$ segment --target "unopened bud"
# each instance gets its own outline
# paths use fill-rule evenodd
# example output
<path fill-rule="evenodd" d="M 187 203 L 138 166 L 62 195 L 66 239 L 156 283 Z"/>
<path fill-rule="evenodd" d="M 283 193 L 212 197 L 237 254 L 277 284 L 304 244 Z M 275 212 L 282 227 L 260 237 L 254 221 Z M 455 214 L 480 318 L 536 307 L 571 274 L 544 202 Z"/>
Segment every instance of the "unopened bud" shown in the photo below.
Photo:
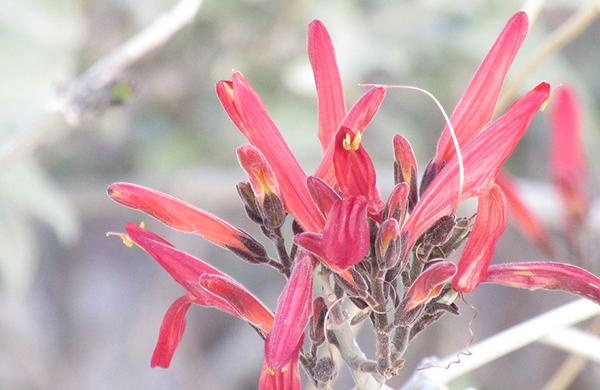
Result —
<path fill-rule="evenodd" d="M 390 218 L 383 222 L 380 227 L 377 235 L 375 247 L 376 254 L 378 265 L 381 270 L 387 270 L 392 268 L 395 266 L 399 259 L 401 251 L 401 247 L 398 223 L 396 219 Z"/>
<path fill-rule="evenodd" d="M 310 331 L 310 338 L 314 344 L 319 345 L 323 343 L 325 339 L 325 317 L 328 309 L 323 297 L 317 297 L 313 302 L 313 311 L 311 324 Z"/>
<path fill-rule="evenodd" d="M 263 223 L 267 229 L 275 229 L 279 228 L 283 225 L 286 215 L 285 209 L 281 200 L 276 194 L 272 193 L 267 193 L 264 198 L 263 203 L 260 208 L 261 215 L 263 220 Z"/>
<path fill-rule="evenodd" d="M 249 182 L 239 182 L 236 187 L 239 195 L 244 205 L 247 214 L 250 219 L 254 222 L 259 224 L 263 224 L 262 218 L 258 209 L 256 205 L 256 198 L 251 186 Z"/>
<path fill-rule="evenodd" d="M 450 237 L 455 225 L 455 215 L 449 215 L 441 218 L 425 233 L 424 242 L 429 245 L 434 246 L 439 246 L 447 242 Z"/>

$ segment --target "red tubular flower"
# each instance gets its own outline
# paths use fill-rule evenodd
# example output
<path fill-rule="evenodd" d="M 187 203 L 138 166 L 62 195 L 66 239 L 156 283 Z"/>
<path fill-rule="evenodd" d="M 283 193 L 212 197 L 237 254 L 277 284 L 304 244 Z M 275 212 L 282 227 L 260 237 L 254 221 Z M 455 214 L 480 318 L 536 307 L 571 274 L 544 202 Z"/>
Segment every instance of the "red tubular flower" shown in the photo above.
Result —
<path fill-rule="evenodd" d="M 317 20 L 313 20 L 309 25 L 308 30 L 308 54 L 313 70 L 318 98 L 319 140 L 324 151 L 335 136 L 336 132 L 346 113 L 344 98 L 341 80 L 336 60 L 334 48 L 329 33 L 321 21 Z"/>
<path fill-rule="evenodd" d="M 502 190 L 505 195 L 509 209 L 509 215 L 516 226 L 531 242 L 535 243 L 546 256 L 553 257 L 554 251 L 553 245 L 550 236 L 542 224 L 537 217 L 524 202 L 520 196 L 516 187 L 512 180 L 507 174 L 501 172 L 496 178 L 496 183 Z"/>
<path fill-rule="evenodd" d="M 402 229 L 402 234 L 406 239 L 405 254 L 420 236 L 440 218 L 451 213 L 456 204 L 465 199 L 482 194 L 493 181 L 504 163 L 510 156 L 527 129 L 534 116 L 548 97 L 550 92 L 550 86 L 546 83 L 542 83 L 522 97 L 510 107 L 508 111 L 478 134 L 462 148 L 462 153 L 465 176 L 460 199 L 457 199 L 459 192 L 459 169 L 457 157 L 455 155 L 434 178 L 408 218 Z"/>
<path fill-rule="evenodd" d="M 355 133 L 363 133 L 377 112 L 381 105 L 385 96 L 386 90 L 384 87 L 373 87 L 363 94 L 355 104 L 351 108 L 342 122 L 338 127 L 337 132 L 342 126 L 350 129 Z M 314 175 L 321 178 L 334 187 L 336 184 L 335 170 L 333 164 L 334 155 L 336 143 L 334 137 L 328 146 Z"/>
<path fill-rule="evenodd" d="M 361 261 L 368 253 L 370 249 L 370 234 L 369 225 L 367 219 L 367 203 L 365 199 L 361 197 L 353 197 L 340 200 L 335 202 L 328 216 L 322 239 L 322 245 L 325 257 L 333 266 L 340 270 L 346 270 Z"/>
<path fill-rule="evenodd" d="M 405 302 L 404 311 L 407 312 L 415 308 L 420 305 L 428 303 L 432 299 L 438 296 L 446 283 L 456 274 L 457 268 L 452 262 L 446 261 L 439 261 L 423 271 L 412 284 L 407 293 Z"/>
<path fill-rule="evenodd" d="M 258 390 L 302 390 L 299 368 L 299 353 L 302 343 L 300 342 L 295 350 L 292 354 L 292 358 L 280 369 L 275 371 L 269 367 L 266 360 L 263 361 L 259 382 Z"/>
<path fill-rule="evenodd" d="M 355 197 L 362 196 L 368 201 L 370 210 L 373 214 L 377 214 L 383 207 L 383 203 L 380 198 L 378 189 L 376 185 L 376 175 L 373 163 L 369 155 L 361 144 L 361 133 L 356 133 L 348 128 L 342 127 L 338 132 L 335 139 L 334 165 L 337 183 L 342 192 L 345 197 Z"/>
<path fill-rule="evenodd" d="M 462 292 L 470 292 L 479 285 L 484 278 L 493 256 L 497 241 L 504 231 L 507 223 L 507 209 L 506 200 L 501 190 L 497 185 L 493 184 L 487 192 L 479 197 L 478 209 L 474 226 L 470 234 L 467 242 L 460 256 L 457 267 L 457 272 L 452 281 L 452 286 L 455 291 Z"/>
<path fill-rule="evenodd" d="M 407 139 L 400 135 L 395 135 L 393 139 L 394 155 L 394 165 L 395 183 L 406 183 L 409 187 L 409 206 L 411 210 L 416 204 L 418 195 L 417 188 L 417 161 L 411 146 Z"/>
<path fill-rule="evenodd" d="M 552 133 L 551 142 L 551 163 L 554 185 L 562 197 L 565 206 L 567 227 L 572 228 L 580 225 L 588 210 L 588 199 L 586 194 L 587 168 L 581 133 L 581 112 L 580 103 L 573 89 L 569 87 L 563 86 L 556 90 L 555 101 L 552 107 L 551 114 Z"/>
<path fill-rule="evenodd" d="M 265 342 L 265 356 L 268 368 L 276 372 L 282 369 L 298 351 L 297 347 L 302 338 L 312 310 L 312 296 L 314 261 L 310 254 L 301 250 L 296 257 L 294 267 L 287 283 L 278 300 L 277 307 L 272 329 Z"/>
<path fill-rule="evenodd" d="M 454 127 L 459 144 L 463 148 L 492 118 L 497 100 L 507 73 L 518 51 L 526 36 L 528 29 L 528 18 L 526 13 L 518 12 L 510 19 L 472 78 L 466 90 L 453 112 L 450 120 Z M 438 166 L 443 163 L 448 163 L 454 155 L 455 151 L 448 127 L 443 130 L 438 144 L 436 156 L 434 161 Z"/>
<path fill-rule="evenodd" d="M 491 283 L 511 287 L 532 290 L 540 289 L 551 290 L 558 290 L 574 294 L 588 299 L 600 305 L 600 278 L 578 267 L 569 264 L 550 262 L 526 262 L 524 263 L 514 263 L 493 265 L 489 267 L 486 277 L 483 283 Z"/>
<path fill-rule="evenodd" d="M 251 261 L 256 258 L 263 258 L 267 255 L 263 246 L 246 233 L 234 227 L 228 223 L 209 213 L 194 207 L 176 198 L 158 191 L 134 184 L 124 183 L 114 183 L 108 187 L 107 193 L 112 199 L 121 204 L 144 212 L 175 229 L 185 232 L 197 234 L 217 245 L 230 250 Z"/>
<path fill-rule="evenodd" d="M 192 303 L 219 309 L 233 316 L 243 319 L 265 334 L 270 331 L 273 320 L 273 315 L 266 306 L 232 278 L 206 263 L 176 248 L 155 234 L 147 231 L 133 224 L 126 224 L 126 230 L 129 238 L 156 259 L 159 264 L 181 285 L 187 290 L 188 294 L 175 301 L 166 313 L 152 360 L 151 366 L 168 367 L 185 329 L 185 316 Z"/>
<path fill-rule="evenodd" d="M 238 72 L 234 72 L 232 81 L 222 81 L 218 83 L 216 88 L 218 96 L 224 108 L 232 120 L 253 146 L 261 151 L 275 174 L 286 208 L 307 231 L 319 231 L 323 228 L 324 220 L 321 214 L 311 200 L 306 184 L 306 175 L 286 143 L 281 134 L 269 116 L 263 103 L 242 74 Z"/>

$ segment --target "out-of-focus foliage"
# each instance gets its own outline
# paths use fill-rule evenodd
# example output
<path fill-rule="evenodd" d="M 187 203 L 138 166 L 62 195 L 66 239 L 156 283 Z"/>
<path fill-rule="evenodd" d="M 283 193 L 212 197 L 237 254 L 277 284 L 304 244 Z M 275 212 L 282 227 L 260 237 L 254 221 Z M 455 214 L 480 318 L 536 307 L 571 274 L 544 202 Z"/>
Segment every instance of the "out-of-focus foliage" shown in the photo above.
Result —
<path fill-rule="evenodd" d="M 2 6 L 0 44 L 2 51 L 0 66 L 0 134 L 4 140 L 19 130 L 19 126 L 26 126 L 30 116 L 46 104 L 53 96 L 59 82 L 69 80 L 76 68 L 76 56 L 81 44 L 82 15 L 78 3 L 68 0 L 51 1 L 9 2 Z M 73 243 L 78 235 L 78 223 L 75 211 L 62 190 L 58 188 L 36 158 L 27 156 L 19 161 L 12 161 L 1 168 L 0 183 L 0 279 L 1 291 L 6 294 L 21 292 L 29 286 L 39 254 L 31 219 L 35 218 L 52 228 L 61 242 L 65 244 Z"/>

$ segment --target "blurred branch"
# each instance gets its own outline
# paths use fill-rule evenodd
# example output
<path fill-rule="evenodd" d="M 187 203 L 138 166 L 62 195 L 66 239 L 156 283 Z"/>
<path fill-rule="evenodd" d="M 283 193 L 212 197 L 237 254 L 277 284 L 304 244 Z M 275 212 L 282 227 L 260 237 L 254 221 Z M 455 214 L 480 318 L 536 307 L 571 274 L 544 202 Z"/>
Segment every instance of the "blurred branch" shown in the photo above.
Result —
<path fill-rule="evenodd" d="M 48 103 L 42 112 L 20 129 L 13 133 L 11 137 L 0 146 L 0 168 L 23 155 L 33 151 L 42 144 L 46 132 L 59 119 L 63 119 L 70 128 L 76 127 L 80 122 L 83 115 L 100 110 L 109 106 L 111 101 L 111 88 L 120 81 L 123 71 L 151 52 L 161 47 L 181 29 L 192 21 L 199 10 L 202 0 L 181 0 L 172 9 L 160 15 L 146 28 L 98 61 L 77 79 L 73 81 L 67 90 Z"/>
<path fill-rule="evenodd" d="M 543 390 L 562 390 L 567 389 L 587 364 L 587 360 L 584 356 L 577 354 L 573 354 L 567 358 L 546 384 L 543 388 Z M 599 335 L 600 331 L 600 318 L 598 318 L 586 329 L 591 334 Z"/>
<path fill-rule="evenodd" d="M 590 2 L 586 2 L 545 41 L 531 57 L 525 65 L 509 84 L 496 107 L 497 112 L 503 112 L 512 103 L 532 72 L 548 59 L 553 54 L 561 49 L 575 38 L 595 21 L 600 15 L 600 1 L 596 0 Z"/>
<path fill-rule="evenodd" d="M 462 355 L 458 364 L 456 354 L 440 359 L 431 358 L 424 362 L 427 366 L 436 366 L 415 373 L 405 389 L 414 388 L 415 383 L 420 384 L 418 388 L 439 389 L 445 389 L 447 384 L 453 380 L 488 363 L 534 342 L 556 340 L 565 330 L 564 328 L 600 314 L 600 306 L 584 299 L 579 299 L 512 327 L 493 336 L 475 345 L 470 348 L 470 355 Z M 562 344 L 561 348 L 570 348 L 569 350 L 574 352 L 576 348 L 574 344 L 570 346 Z M 600 359 L 600 349 L 594 352 L 595 359 Z M 560 333 L 554 336 L 554 332 Z"/>

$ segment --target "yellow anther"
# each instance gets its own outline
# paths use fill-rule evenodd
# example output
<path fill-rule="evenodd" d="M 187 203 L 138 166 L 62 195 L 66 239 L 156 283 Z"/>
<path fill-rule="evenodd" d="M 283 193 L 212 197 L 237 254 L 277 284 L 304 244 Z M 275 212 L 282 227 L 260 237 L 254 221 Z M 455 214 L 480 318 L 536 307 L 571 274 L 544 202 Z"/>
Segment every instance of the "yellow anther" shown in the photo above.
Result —
<path fill-rule="evenodd" d="M 356 151 L 359 149 L 361 141 L 362 136 L 360 132 L 357 132 L 353 140 L 350 135 L 351 134 L 346 134 L 343 140 L 343 144 L 342 144 L 345 150 L 352 151 Z"/>
<path fill-rule="evenodd" d="M 139 225 L 139 226 L 141 229 L 145 229 L 145 222 L 143 221 L 141 221 Z"/>
<path fill-rule="evenodd" d="M 276 371 L 267 366 L 266 369 L 268 374 L 272 376 L 275 376 L 276 372 Z"/>
<path fill-rule="evenodd" d="M 133 247 L 134 243 L 132 239 L 127 234 L 123 233 L 119 234 L 119 235 L 124 245 L 130 248 Z"/>

